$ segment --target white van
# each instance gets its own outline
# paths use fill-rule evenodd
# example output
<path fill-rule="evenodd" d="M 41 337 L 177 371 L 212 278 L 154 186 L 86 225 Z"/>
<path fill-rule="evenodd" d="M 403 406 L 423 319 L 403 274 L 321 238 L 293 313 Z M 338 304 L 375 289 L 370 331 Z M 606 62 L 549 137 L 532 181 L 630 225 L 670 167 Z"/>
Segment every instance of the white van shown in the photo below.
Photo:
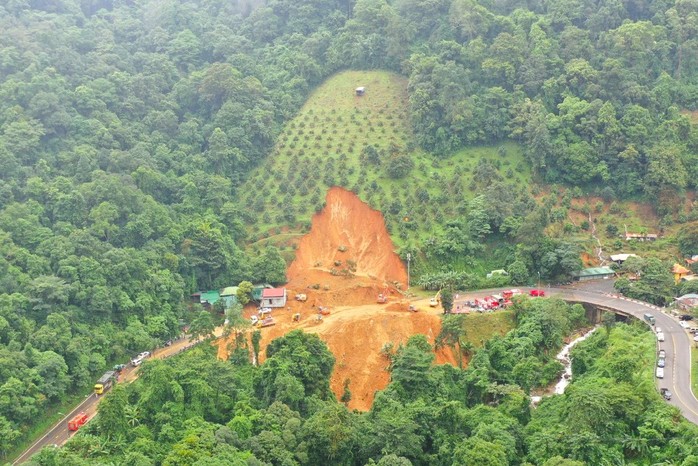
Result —
<path fill-rule="evenodd" d="M 658 334 L 657 332 L 657 339 L 660 343 L 661 342 L 665 341 L 665 337 L 663 332 L 659 332 Z"/>
<path fill-rule="evenodd" d="M 656 377 L 662 379 L 664 378 L 664 368 L 660 367 L 657 367 L 656 370 Z"/>

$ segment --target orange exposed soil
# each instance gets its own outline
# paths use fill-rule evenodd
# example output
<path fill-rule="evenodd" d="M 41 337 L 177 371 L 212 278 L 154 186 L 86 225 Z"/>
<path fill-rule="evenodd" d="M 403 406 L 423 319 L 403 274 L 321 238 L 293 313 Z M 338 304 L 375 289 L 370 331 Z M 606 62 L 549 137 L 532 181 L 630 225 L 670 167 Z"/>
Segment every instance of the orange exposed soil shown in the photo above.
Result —
<path fill-rule="evenodd" d="M 403 287 L 407 280 L 407 273 L 403 263 L 393 250 L 393 245 L 385 226 L 382 214 L 366 205 L 353 193 L 342 188 L 334 187 L 327 192 L 325 208 L 319 213 L 313 216 L 311 231 L 301 239 L 296 254 L 296 258 L 288 269 L 289 287 L 303 288 L 315 284 L 321 284 L 328 280 L 332 269 L 340 271 L 352 260 L 356 265 L 354 275 L 360 278 L 368 278 L 373 285 L 398 284 Z M 360 297 L 361 302 L 365 302 L 365 297 Z M 335 283 L 339 280 L 330 280 Z"/>
<path fill-rule="evenodd" d="M 289 297 L 287 308 L 274 311 L 275 326 L 262 329 L 262 353 L 270 341 L 298 328 L 310 333 L 316 333 L 326 342 L 336 359 L 335 369 L 331 379 L 331 388 L 338 398 L 342 395 L 345 380 L 349 379 L 352 396 L 349 409 L 369 410 L 376 391 L 383 389 L 389 384 L 388 360 L 380 353 L 385 343 L 392 343 L 396 347 L 413 335 L 424 333 L 432 343 L 441 330 L 439 312 L 428 307 L 426 302 L 417 303 L 418 313 L 408 312 L 409 301 L 398 291 L 407 282 L 406 268 L 395 253 L 381 213 L 370 208 L 354 194 L 341 188 L 331 188 L 327 195 L 325 209 L 313 217 L 311 231 L 300 240 L 295 259 L 288 269 L 289 282 L 287 286 Z M 450 349 L 436 353 L 436 363 L 457 363 Z M 347 270 L 347 260 L 355 262 L 355 273 L 347 276 L 336 275 L 338 271 Z M 317 322 L 317 311 L 320 306 L 328 308 L 330 313 Z M 376 304 L 377 293 L 386 293 L 388 300 L 387 304 Z M 219 357 L 227 358 L 226 342 L 219 344 Z M 293 300 L 296 293 L 305 293 L 308 299 L 305 303 Z M 302 314 L 299 322 L 292 322 L 292 316 L 296 313 Z M 256 310 L 249 308 L 245 315 L 250 315 Z M 264 354 L 259 355 L 262 363 Z"/>

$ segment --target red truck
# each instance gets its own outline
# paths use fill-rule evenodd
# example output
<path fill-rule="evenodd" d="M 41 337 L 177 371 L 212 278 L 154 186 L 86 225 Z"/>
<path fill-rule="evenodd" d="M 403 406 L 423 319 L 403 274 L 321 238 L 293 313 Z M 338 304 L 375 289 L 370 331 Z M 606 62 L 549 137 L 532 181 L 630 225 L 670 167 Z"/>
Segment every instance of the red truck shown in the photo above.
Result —
<path fill-rule="evenodd" d="M 82 412 L 78 414 L 69 421 L 68 422 L 68 427 L 70 431 L 76 431 L 87 422 L 87 417 L 86 413 Z"/>

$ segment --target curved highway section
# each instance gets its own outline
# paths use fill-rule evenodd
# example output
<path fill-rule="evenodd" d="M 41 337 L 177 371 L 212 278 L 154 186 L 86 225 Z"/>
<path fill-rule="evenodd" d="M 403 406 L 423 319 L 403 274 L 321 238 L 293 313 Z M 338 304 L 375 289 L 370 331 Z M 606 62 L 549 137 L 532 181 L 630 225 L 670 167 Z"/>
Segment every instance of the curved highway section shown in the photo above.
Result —
<path fill-rule="evenodd" d="M 664 377 L 657 385 L 671 390 L 674 396 L 668 403 L 677 407 L 686 419 L 698 425 L 698 401 L 691 390 L 691 347 L 692 341 L 687 332 L 676 319 L 662 312 L 661 308 L 639 301 L 608 294 L 571 288 L 545 288 L 546 293 L 559 297 L 566 301 L 592 304 L 612 311 L 631 316 L 644 321 L 644 314 L 649 313 L 655 317 L 656 325 L 662 328 L 666 341 L 659 343 L 659 348 L 666 350 L 666 365 L 664 369 Z M 70 437 L 66 424 L 68 417 L 61 421 L 48 433 L 23 453 L 12 465 L 20 464 L 44 446 L 51 444 L 62 445 Z M 161 354 L 156 353 L 154 357 L 166 357 L 179 350 L 174 346 Z M 88 403 L 93 411 L 99 399 L 90 397 L 83 403 Z M 486 290 L 468 294 L 486 295 Z M 87 409 L 82 403 L 76 409 Z M 504 291 L 500 288 L 497 292 Z M 532 288 L 521 288 L 528 290 Z"/>
<path fill-rule="evenodd" d="M 556 295 L 564 300 L 574 302 L 587 303 L 635 317 L 642 321 L 645 313 L 654 315 L 656 322 L 656 326 L 661 327 L 665 337 L 665 341 L 659 343 L 659 348 L 666 350 L 666 365 L 664 369 L 664 378 L 659 380 L 658 385 L 672 391 L 673 397 L 668 403 L 677 407 L 686 419 L 693 423 L 698 425 L 698 401 L 691 390 L 691 348 L 692 340 L 687 332 L 676 319 L 662 312 L 660 307 L 627 298 L 593 292 L 574 289 L 556 288 L 545 288 L 546 293 Z"/>

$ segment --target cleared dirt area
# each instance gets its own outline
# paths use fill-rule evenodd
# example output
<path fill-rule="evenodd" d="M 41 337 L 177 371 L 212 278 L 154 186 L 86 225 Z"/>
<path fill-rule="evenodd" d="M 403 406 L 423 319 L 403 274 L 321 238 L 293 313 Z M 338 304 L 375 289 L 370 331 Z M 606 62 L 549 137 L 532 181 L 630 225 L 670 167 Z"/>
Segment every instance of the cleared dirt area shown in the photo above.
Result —
<path fill-rule="evenodd" d="M 405 267 L 396 254 L 380 212 L 373 210 L 351 192 L 341 188 L 331 188 L 327 194 L 325 208 L 313 217 L 311 231 L 300 240 L 295 259 L 288 269 L 289 282 L 287 286 L 289 300 L 286 308 L 273 310 L 276 325 L 262 329 L 261 353 L 271 341 L 297 328 L 320 335 L 337 359 L 331 382 L 331 386 L 338 399 L 342 394 L 345 380 L 350 379 L 349 387 L 353 397 L 348 405 L 352 409 L 369 410 L 376 391 L 385 388 L 389 382 L 388 361 L 380 352 L 386 343 L 392 343 L 396 346 L 416 334 L 425 334 L 432 343 L 440 331 L 440 311 L 428 307 L 427 300 L 415 301 L 418 312 L 408 312 L 409 301 L 399 292 L 405 285 L 407 278 Z M 449 348 L 436 353 L 436 362 L 456 364 L 456 359 Z M 227 358 L 226 341 L 219 343 L 219 357 Z M 329 309 L 329 315 L 323 315 L 321 321 L 316 320 L 320 307 Z M 293 299 L 297 292 L 307 294 L 307 301 L 301 302 Z M 377 304 L 377 297 L 380 292 L 387 296 L 386 304 Z M 246 309 L 247 317 L 256 311 L 253 307 Z M 292 316 L 298 312 L 301 320 L 294 322 Z M 264 354 L 259 354 L 262 363 Z"/>

